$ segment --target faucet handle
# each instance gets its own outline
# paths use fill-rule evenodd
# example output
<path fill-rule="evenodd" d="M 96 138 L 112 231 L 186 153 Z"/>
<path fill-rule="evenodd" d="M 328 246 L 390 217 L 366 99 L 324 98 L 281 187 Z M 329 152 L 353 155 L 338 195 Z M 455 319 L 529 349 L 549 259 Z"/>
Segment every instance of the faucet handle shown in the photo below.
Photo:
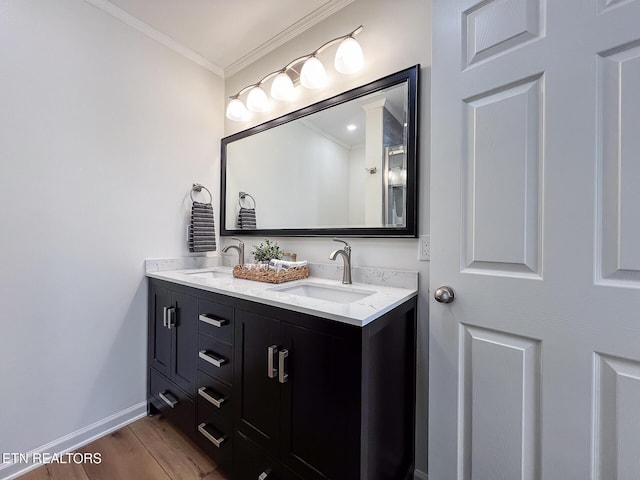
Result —
<path fill-rule="evenodd" d="M 240 239 L 236 237 L 230 237 L 234 240 L 235 240 L 239 242 L 239 246 L 244 246 L 244 242 Z"/>
<path fill-rule="evenodd" d="M 351 252 L 351 246 L 345 241 L 337 238 L 333 238 L 333 241 L 342 243 L 345 245 L 344 250 L 347 254 L 348 255 L 350 256 Z"/>
<path fill-rule="evenodd" d="M 350 245 L 345 241 L 337 238 L 333 238 L 333 241 L 343 243 L 346 247 L 350 247 Z"/>

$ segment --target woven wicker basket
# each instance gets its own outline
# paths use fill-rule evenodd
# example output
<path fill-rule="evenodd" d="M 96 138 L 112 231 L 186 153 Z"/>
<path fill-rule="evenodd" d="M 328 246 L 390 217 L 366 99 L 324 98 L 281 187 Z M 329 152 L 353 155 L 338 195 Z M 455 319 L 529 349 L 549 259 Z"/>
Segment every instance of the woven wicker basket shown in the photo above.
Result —
<path fill-rule="evenodd" d="M 275 270 L 261 269 L 249 269 L 237 264 L 233 269 L 233 276 L 237 278 L 272 283 L 281 283 L 305 278 L 309 277 L 309 271 L 308 266 L 294 267 L 287 269 L 283 269 L 277 272 Z"/>

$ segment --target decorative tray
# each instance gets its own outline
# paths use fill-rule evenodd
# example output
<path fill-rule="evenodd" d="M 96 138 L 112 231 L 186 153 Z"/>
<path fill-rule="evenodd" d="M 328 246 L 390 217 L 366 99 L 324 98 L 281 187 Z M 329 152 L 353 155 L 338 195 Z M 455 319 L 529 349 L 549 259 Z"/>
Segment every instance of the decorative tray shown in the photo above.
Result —
<path fill-rule="evenodd" d="M 278 271 L 265 268 L 249 268 L 239 265 L 233 266 L 233 276 L 236 278 L 272 283 L 281 283 L 305 278 L 309 277 L 309 271 L 308 266 L 292 267 L 285 269 L 281 269 Z"/>

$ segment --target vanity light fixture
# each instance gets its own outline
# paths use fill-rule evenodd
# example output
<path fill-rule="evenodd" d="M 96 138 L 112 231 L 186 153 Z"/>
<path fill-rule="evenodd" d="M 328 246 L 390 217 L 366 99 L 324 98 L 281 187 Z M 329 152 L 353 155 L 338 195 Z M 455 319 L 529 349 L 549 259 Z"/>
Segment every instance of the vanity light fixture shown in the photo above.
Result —
<path fill-rule="evenodd" d="M 343 40 L 339 46 L 335 57 L 334 66 L 337 71 L 343 74 L 352 74 L 360 70 L 364 64 L 364 55 L 361 46 L 353 37 L 349 36 Z"/>
<path fill-rule="evenodd" d="M 227 107 L 226 114 L 227 118 L 234 121 L 243 121 L 247 119 L 248 113 L 247 109 L 242 101 L 236 96 L 231 98 L 231 100 Z"/>
<path fill-rule="evenodd" d="M 293 99 L 295 95 L 295 88 L 292 80 L 286 72 L 285 70 L 282 70 L 274 79 L 272 83 L 270 92 L 272 97 L 276 100 L 285 101 L 289 101 Z"/>
<path fill-rule="evenodd" d="M 256 85 L 249 92 L 247 98 L 247 107 L 250 111 L 257 112 L 264 112 L 268 110 L 270 104 L 269 99 L 266 93 L 260 85 Z"/>
<path fill-rule="evenodd" d="M 319 89 L 325 86 L 327 82 L 327 75 L 325 67 L 319 59 L 314 55 L 306 60 L 303 65 L 300 74 L 300 82 L 303 87 L 314 90 Z"/>
<path fill-rule="evenodd" d="M 281 101 L 291 101 L 295 96 L 294 82 L 298 80 L 303 87 L 310 89 L 319 89 L 325 86 L 328 80 L 326 70 L 318 55 L 331 46 L 340 43 L 335 57 L 334 64 L 336 71 L 343 74 L 352 74 L 361 70 L 364 65 L 364 57 L 362 49 L 354 37 L 360 33 L 365 27 L 361 26 L 347 34 L 328 41 L 313 52 L 295 59 L 283 68 L 268 74 L 257 83 L 246 86 L 235 95 L 231 96 L 226 112 L 227 118 L 233 121 L 247 121 L 250 112 L 264 112 L 269 109 L 271 102 L 264 88 L 264 84 L 269 80 L 273 79 L 270 90 L 271 98 Z M 239 97 L 248 92 L 245 104 Z"/>

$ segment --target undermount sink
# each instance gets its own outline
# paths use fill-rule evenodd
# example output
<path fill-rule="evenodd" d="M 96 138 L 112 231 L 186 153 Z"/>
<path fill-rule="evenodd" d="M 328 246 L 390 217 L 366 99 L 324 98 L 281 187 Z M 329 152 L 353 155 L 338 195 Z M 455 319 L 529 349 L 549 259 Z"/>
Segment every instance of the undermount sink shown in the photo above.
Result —
<path fill-rule="evenodd" d="M 275 287 L 270 290 L 272 290 L 299 296 L 304 297 L 346 304 L 358 301 L 376 293 L 376 291 L 355 289 L 344 287 L 327 285 L 309 282 L 302 282 L 295 285 L 288 285 Z"/>
<path fill-rule="evenodd" d="M 230 271 L 219 269 L 213 269 L 209 270 L 202 270 L 197 272 L 187 273 L 185 274 L 191 277 L 203 278 L 208 279 L 212 279 L 229 278 L 232 276 L 232 272 Z"/>

